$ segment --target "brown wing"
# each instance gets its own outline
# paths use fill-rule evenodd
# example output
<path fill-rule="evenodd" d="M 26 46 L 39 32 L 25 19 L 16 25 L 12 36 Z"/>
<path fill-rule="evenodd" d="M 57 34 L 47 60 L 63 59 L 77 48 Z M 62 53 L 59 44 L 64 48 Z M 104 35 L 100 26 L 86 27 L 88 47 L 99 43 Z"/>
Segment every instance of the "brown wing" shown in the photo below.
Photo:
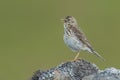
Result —
<path fill-rule="evenodd" d="M 83 32 L 78 29 L 77 27 L 71 26 L 70 29 L 71 27 L 71 31 L 72 29 L 74 33 L 81 42 L 82 40 L 83 44 L 84 44 L 91 49 L 92 53 L 94 50 L 87 39 Z"/>

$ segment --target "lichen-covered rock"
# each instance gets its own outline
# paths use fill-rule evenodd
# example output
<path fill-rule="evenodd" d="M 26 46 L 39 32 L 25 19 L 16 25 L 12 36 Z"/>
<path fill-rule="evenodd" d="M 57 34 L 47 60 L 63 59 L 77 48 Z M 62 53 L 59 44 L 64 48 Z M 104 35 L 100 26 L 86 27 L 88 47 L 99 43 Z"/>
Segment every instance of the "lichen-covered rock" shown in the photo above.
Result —
<path fill-rule="evenodd" d="M 113 68 L 107 68 L 107 69 L 100 71 L 94 78 L 94 80 L 120 80 L 120 70 Z"/>
<path fill-rule="evenodd" d="M 63 63 L 54 68 L 44 71 L 40 70 L 36 71 L 31 79 L 32 80 L 120 80 L 120 70 L 113 68 L 108 68 L 104 70 L 99 70 L 97 66 L 96 65 L 91 63 L 87 61 L 82 59 L 79 59 L 75 61 L 71 61 L 64 63 Z"/>
<path fill-rule="evenodd" d="M 83 77 L 93 74 L 97 74 L 98 70 L 98 68 L 93 64 L 87 61 L 80 59 L 79 59 L 75 61 L 71 61 L 69 62 L 63 63 L 54 68 L 50 69 L 46 71 L 42 71 L 40 70 L 36 71 L 31 79 L 32 80 L 82 80 Z"/>

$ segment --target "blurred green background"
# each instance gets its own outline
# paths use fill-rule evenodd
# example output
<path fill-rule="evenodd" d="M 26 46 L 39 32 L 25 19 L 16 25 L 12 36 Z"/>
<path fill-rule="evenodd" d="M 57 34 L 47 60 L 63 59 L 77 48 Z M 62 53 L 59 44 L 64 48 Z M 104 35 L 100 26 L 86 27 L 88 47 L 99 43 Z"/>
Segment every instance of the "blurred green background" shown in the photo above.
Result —
<path fill-rule="evenodd" d="M 113 67 L 120 68 L 120 63 L 119 65 L 120 57 L 120 50 L 119 52 L 120 40 L 120 0 L 0 0 L 0 80 L 25 80 L 29 79 L 36 70 L 41 69 L 45 70 L 55 66 L 63 62 L 71 60 L 75 57 L 76 53 L 74 53 L 67 47 L 66 46 L 63 41 L 63 24 L 60 20 L 60 19 L 66 17 L 64 16 L 70 15 L 74 16 L 77 20 L 82 29 L 91 43 L 95 50 L 101 54 L 106 60 L 105 62 L 101 62 L 96 56 L 89 54 L 86 52 L 81 52 L 80 57 L 90 61 L 94 63 L 102 69 L 106 68 L 107 67 Z"/>

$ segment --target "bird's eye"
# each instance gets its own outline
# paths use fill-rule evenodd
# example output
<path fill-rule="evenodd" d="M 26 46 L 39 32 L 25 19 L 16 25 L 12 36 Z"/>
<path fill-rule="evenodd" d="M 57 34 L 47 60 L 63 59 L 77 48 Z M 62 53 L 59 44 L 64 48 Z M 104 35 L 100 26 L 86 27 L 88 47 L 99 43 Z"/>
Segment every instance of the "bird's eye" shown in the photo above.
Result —
<path fill-rule="evenodd" d="M 70 19 L 67 20 L 70 21 Z"/>

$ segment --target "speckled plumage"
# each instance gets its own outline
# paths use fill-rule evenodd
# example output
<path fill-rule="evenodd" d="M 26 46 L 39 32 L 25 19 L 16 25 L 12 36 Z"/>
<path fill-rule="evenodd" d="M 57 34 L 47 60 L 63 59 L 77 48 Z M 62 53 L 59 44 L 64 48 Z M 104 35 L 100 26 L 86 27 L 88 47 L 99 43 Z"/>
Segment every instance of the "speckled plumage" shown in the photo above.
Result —
<path fill-rule="evenodd" d="M 90 44 L 86 37 L 79 27 L 78 27 L 76 19 L 72 16 L 66 16 L 64 20 L 64 38 L 63 36 L 65 44 L 73 51 L 75 52 L 86 51 L 87 51 L 94 54 L 98 57 L 102 59 L 103 60 L 105 59 L 103 58 L 95 51 L 94 50 Z"/>

